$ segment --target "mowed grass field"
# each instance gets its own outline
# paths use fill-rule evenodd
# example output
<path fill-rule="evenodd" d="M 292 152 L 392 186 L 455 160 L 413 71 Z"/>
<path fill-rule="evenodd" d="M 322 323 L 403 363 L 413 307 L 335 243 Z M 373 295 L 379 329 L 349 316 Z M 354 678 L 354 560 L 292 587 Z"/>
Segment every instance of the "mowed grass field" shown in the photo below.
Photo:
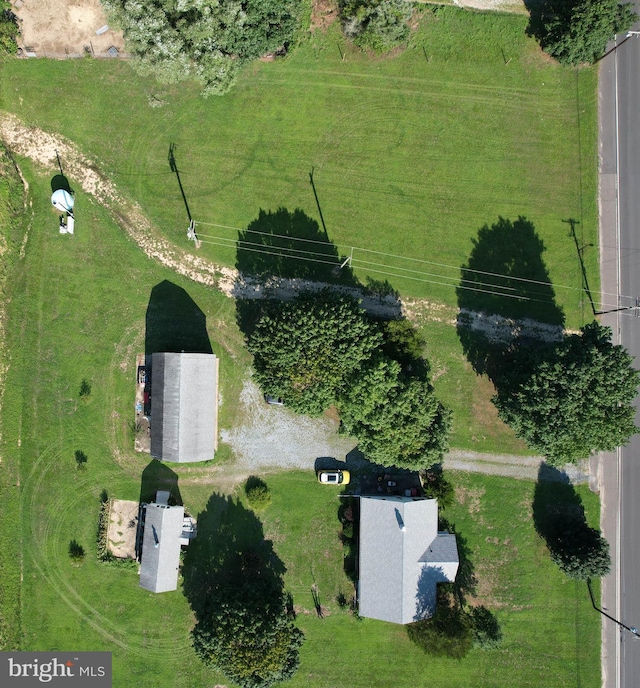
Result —
<path fill-rule="evenodd" d="M 15 61 L 5 65 L 1 105 L 29 122 L 65 135 L 93 157 L 145 211 L 169 238 L 186 246 L 187 211 L 168 159 L 171 143 L 191 216 L 200 224 L 201 254 L 231 266 L 237 261 L 233 240 L 262 210 L 300 209 L 320 224 L 320 216 L 309 177 L 311 171 L 328 238 L 343 256 L 352 254 L 358 279 L 387 280 L 403 294 L 456 306 L 455 287 L 479 229 L 503 217 L 513 221 L 522 215 L 532 222 L 546 249 L 543 256 L 569 327 L 576 327 L 592 317 L 583 294 L 579 257 L 566 220 L 576 219 L 580 245 L 594 244 L 582 251 L 591 289 L 598 294 L 596 192 L 596 70 L 571 70 L 552 64 L 525 34 L 526 17 L 464 11 L 450 7 L 428 10 L 408 49 L 390 58 L 371 58 L 345 43 L 336 24 L 325 34 L 319 32 L 285 61 L 259 62 L 247 67 L 234 91 L 224 97 L 203 100 L 189 83 L 170 88 L 136 77 L 127 63 L 106 61 Z"/>
<path fill-rule="evenodd" d="M 220 674 L 201 665 L 192 651 L 189 632 L 195 619 L 182 592 L 154 595 L 139 588 L 135 570 L 99 564 L 96 559 L 96 533 L 101 490 L 116 498 L 137 500 L 149 457 L 133 453 L 132 418 L 136 352 L 144 349 L 146 313 L 153 287 L 167 280 L 184 289 L 204 314 L 213 351 L 221 358 L 222 425 L 233 426 L 240 386 L 248 361 L 233 321 L 233 303 L 216 292 L 181 279 L 149 262 L 100 208 L 82 193 L 77 194 L 86 220 L 73 238 L 58 235 L 56 218 L 46 202 L 36 202 L 23 257 L 16 266 L 9 294 L 8 344 L 12 353 L 3 402 L 2 464 L 1 541 L 13 547 L 15 557 L 4 559 L 0 591 L 12 591 L 11 606 L 2 605 L 6 635 L 23 649 L 107 650 L 113 652 L 115 688 L 166 679 L 179 688 L 230 685 Z M 310 471 L 264 476 L 273 494 L 272 505 L 256 516 L 286 570 L 284 578 L 306 637 L 299 671 L 290 684 L 321 688 L 348 683 L 358 686 L 497 686 L 564 685 L 596 688 L 599 683 L 599 617 L 591 607 L 585 585 L 572 584 L 556 569 L 532 524 L 533 482 L 453 473 L 457 502 L 446 514 L 465 543 L 477 577 L 476 600 L 496 612 L 504 633 L 504 646 L 494 651 L 475 650 L 462 661 L 429 658 L 408 642 L 404 628 L 370 620 L 359 621 L 338 606 L 337 595 L 353 592 L 344 573 L 336 491 L 318 484 Z M 195 466 L 173 466 L 186 509 L 197 518 L 230 489 L 217 462 Z M 20 160 L 34 200 L 48 197 L 48 178 Z M 584 487 L 579 489 L 592 525 L 598 523 L 598 499 Z M 68 546 L 73 538 L 86 549 L 85 561 L 76 568 L 69 559 Z M 240 485 L 232 493 L 239 524 L 247 505 Z M 326 617 L 315 616 L 311 586 L 316 585 Z M 78 470 L 73 456 L 78 449 L 87 455 L 86 469 Z M 83 401 L 79 394 L 83 378 L 91 384 L 91 395 Z"/>
<path fill-rule="evenodd" d="M 63 134 L 92 156 L 175 242 L 185 242 L 186 210 L 166 156 L 172 143 L 191 214 L 199 220 L 243 228 L 261 209 L 298 208 L 320 220 L 308 175 L 311 167 L 329 238 L 336 243 L 408 255 L 459 267 L 467 258 L 478 229 L 501 216 L 530 218 L 548 248 L 543 258 L 557 284 L 580 286 L 580 267 L 563 219 L 575 218 L 584 243 L 595 243 L 595 73 L 562 70 L 545 62 L 524 33 L 523 19 L 445 10 L 430 18 L 410 50 L 388 61 L 368 59 L 347 48 L 336 33 L 316 37 L 289 60 L 250 66 L 234 92 L 222 99 L 201 100 L 189 85 L 169 89 L 135 77 L 126 63 L 19 61 L 2 64 L 1 106 L 32 124 Z M 14 262 L 5 291 L 7 370 L 0 443 L 2 567 L 0 631 L 12 647 L 113 651 L 115 688 L 163 681 L 180 688 L 227 684 L 222 676 L 199 663 L 190 646 L 191 609 L 181 592 L 157 596 L 140 589 L 135 571 L 98 564 L 95 546 L 100 493 L 137 500 L 148 457 L 134 454 L 132 429 L 135 353 L 144 351 L 146 314 L 153 288 L 167 280 L 186 292 L 204 314 L 213 352 L 221 358 L 221 427 L 232 427 L 239 411 L 238 398 L 250 361 L 235 321 L 234 302 L 215 291 L 187 281 L 149 261 L 76 181 L 78 217 L 75 237 L 60 236 L 49 200 L 51 175 L 19 159 L 29 186 L 34 215 L 27 218 L 23 258 L 18 258 L 23 236 L 14 237 L 2 259 Z M 285 578 L 307 638 L 293 686 L 461 686 L 599 685 L 599 618 L 590 605 L 586 588 L 569 583 L 554 567 L 530 520 L 534 483 L 456 474 L 457 503 L 447 515 L 469 546 L 478 580 L 477 600 L 496 611 L 506 637 L 501 650 L 472 652 L 464 661 L 434 660 L 412 646 L 399 626 L 356 620 L 337 606 L 336 595 L 349 592 L 338 534 L 338 497 L 304 472 L 267 476 L 274 503 L 258 516 L 286 569 Z M 455 410 L 454 446 L 491 451 L 523 451 L 522 445 L 495 419 L 489 383 L 473 374 L 450 322 L 425 322 L 426 345 L 439 395 Z M 215 463 L 176 467 L 183 502 L 195 517 L 228 485 L 218 464 L 234 461 L 224 444 Z M 402 293 L 455 307 L 453 287 L 388 277 Z M 572 326 L 588 318 L 578 290 L 558 290 L 558 300 Z M 233 266 L 235 250 L 204 243 L 202 254 Z M 73 538 L 87 550 L 84 564 L 74 568 L 67 552 Z M 314 615 L 311 587 L 315 583 L 329 614 L 321 620 Z M 591 525 L 598 523 L 597 497 L 581 490 Z M 595 248 L 583 251 L 593 289 L 597 283 Z M 73 455 L 78 449 L 87 456 L 86 470 L 78 470 Z M 78 396 L 83 378 L 92 385 L 88 400 Z"/>

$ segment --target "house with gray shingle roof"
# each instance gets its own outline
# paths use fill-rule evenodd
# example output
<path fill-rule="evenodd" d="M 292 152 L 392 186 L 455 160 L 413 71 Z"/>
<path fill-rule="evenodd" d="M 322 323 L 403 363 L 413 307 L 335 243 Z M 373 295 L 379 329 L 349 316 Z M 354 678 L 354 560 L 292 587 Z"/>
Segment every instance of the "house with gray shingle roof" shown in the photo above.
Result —
<path fill-rule="evenodd" d="M 435 610 L 437 583 L 454 581 L 458 570 L 459 560 L 455 535 L 438 532 L 437 500 L 394 496 L 363 496 L 360 500 L 358 599 L 360 616 L 402 624 L 406 624 L 431 616 Z"/>
<path fill-rule="evenodd" d="M 175 462 L 195 462 L 213 459 L 217 443 L 218 361 L 215 355 L 203 353 L 152 353 L 151 455 L 159 460 Z"/>
<path fill-rule="evenodd" d="M 158 593 L 177 590 L 181 545 L 187 544 L 195 534 L 193 519 L 184 516 L 184 506 L 172 506 L 168 504 L 169 492 L 157 491 L 156 502 L 143 505 L 142 534 L 142 547 L 140 557 L 140 586 L 152 592 Z"/>

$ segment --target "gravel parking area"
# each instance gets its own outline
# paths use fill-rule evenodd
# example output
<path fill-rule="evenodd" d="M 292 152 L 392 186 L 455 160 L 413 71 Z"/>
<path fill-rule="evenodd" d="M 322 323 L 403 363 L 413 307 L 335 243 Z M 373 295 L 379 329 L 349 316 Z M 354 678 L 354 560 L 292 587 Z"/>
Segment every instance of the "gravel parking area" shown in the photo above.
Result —
<path fill-rule="evenodd" d="M 248 378 L 241 393 L 242 414 L 243 422 L 232 429 L 220 431 L 222 441 L 231 445 L 238 460 L 237 468 L 250 472 L 280 468 L 290 469 L 294 468 L 313 469 L 317 458 L 332 457 L 344 461 L 345 457 L 356 445 L 355 440 L 338 435 L 338 423 L 326 416 L 319 418 L 310 418 L 296 415 L 285 407 L 275 406 L 266 403 L 259 389 L 252 380 Z"/>

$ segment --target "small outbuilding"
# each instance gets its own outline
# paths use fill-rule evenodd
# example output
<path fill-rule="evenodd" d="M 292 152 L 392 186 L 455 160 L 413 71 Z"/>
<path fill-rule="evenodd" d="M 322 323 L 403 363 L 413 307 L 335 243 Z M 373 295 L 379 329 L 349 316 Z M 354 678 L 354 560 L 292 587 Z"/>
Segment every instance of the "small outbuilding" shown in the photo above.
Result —
<path fill-rule="evenodd" d="M 156 502 L 144 505 L 142 509 L 142 529 L 140 563 L 140 587 L 155 593 L 172 591 L 177 589 L 180 559 L 181 546 L 187 544 L 195 535 L 195 523 L 191 517 L 185 517 L 183 506 L 168 504 L 169 493 L 157 491 Z"/>
<path fill-rule="evenodd" d="M 359 555 L 358 568 L 358 606 L 360 616 L 401 624 L 407 624 L 431 616 L 435 610 L 437 583 L 454 581 L 458 570 L 459 560 L 455 535 L 438 531 L 437 500 L 395 496 L 363 496 L 360 501 Z"/>
<path fill-rule="evenodd" d="M 151 446 L 151 455 L 159 460 L 175 462 L 195 462 L 213 459 L 217 443 L 218 369 L 218 360 L 215 355 L 203 353 L 154 353 L 152 357 Z"/>

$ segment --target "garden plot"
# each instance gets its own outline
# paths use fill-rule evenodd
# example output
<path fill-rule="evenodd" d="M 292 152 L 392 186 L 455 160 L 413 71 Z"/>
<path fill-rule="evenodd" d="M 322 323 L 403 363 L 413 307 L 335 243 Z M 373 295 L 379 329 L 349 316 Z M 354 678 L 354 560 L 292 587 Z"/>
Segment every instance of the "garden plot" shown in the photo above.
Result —
<path fill-rule="evenodd" d="M 127 500 L 112 500 L 110 512 L 110 516 L 108 532 L 108 550 L 114 557 L 125 559 L 127 558 L 136 559 L 136 537 L 138 526 L 139 505 L 137 501 Z"/>

